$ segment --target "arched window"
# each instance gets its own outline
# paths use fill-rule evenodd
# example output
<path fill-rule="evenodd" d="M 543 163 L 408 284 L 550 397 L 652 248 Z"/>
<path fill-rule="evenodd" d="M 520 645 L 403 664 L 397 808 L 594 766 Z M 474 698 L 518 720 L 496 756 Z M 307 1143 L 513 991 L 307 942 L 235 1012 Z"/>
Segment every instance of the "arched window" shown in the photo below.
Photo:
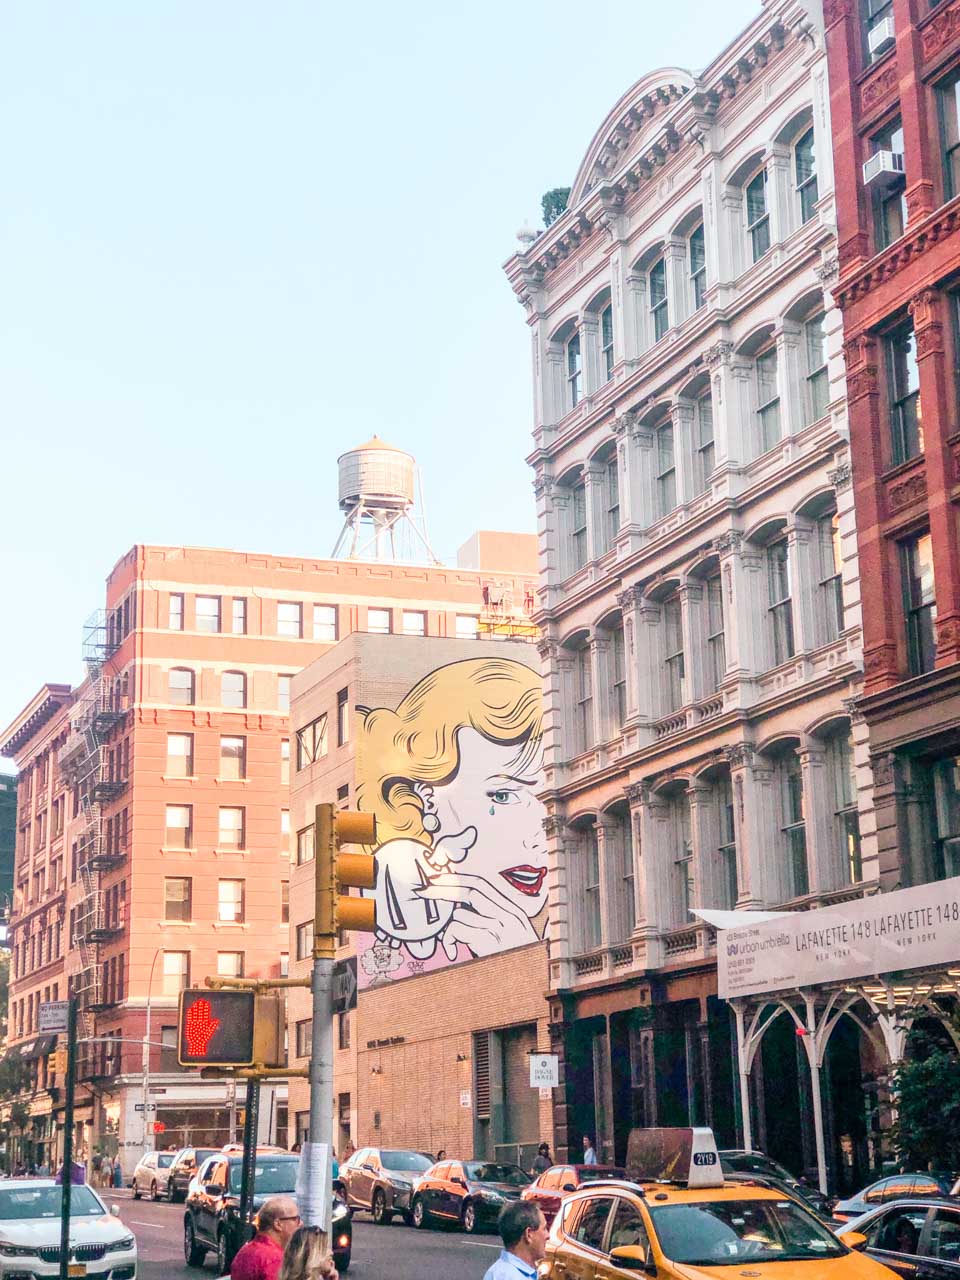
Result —
<path fill-rule="evenodd" d="M 797 193 L 799 198 L 801 223 L 804 224 L 814 217 L 819 196 L 813 128 L 809 127 L 797 140 L 794 147 L 794 163 Z"/>
<path fill-rule="evenodd" d="M 565 351 L 565 362 L 568 393 L 568 409 L 576 408 L 582 397 L 583 379 L 581 344 L 581 339 L 579 331 L 575 331 L 567 341 Z"/>
<path fill-rule="evenodd" d="M 751 261 L 756 262 L 766 254 L 770 247 L 770 222 L 767 195 L 767 173 L 764 167 L 745 186 L 745 197 L 746 223 L 751 253 Z"/>
<path fill-rule="evenodd" d="M 575 689 L 574 755 L 579 755 L 594 745 L 593 686 L 592 653 L 588 640 L 584 640 L 576 651 L 575 666 L 576 690 Z"/>
<path fill-rule="evenodd" d="M 612 305 L 607 305 L 600 313 L 599 331 L 600 341 L 600 363 L 603 380 L 608 381 L 613 377 L 614 357 L 614 343 L 613 312 Z"/>
<path fill-rule="evenodd" d="M 227 671 L 222 673 L 221 680 L 221 704 L 226 707 L 237 708 L 246 708 L 246 677 L 244 673 L 235 671 Z"/>
<path fill-rule="evenodd" d="M 863 879 L 862 857 L 857 798 L 856 774 L 854 765 L 852 737 L 847 726 L 827 738 L 827 760 L 833 787 L 833 813 L 835 834 L 844 883 L 856 884 Z"/>
<path fill-rule="evenodd" d="M 825 328 L 825 315 L 820 309 L 803 323 L 804 340 L 806 388 L 806 406 L 809 423 L 815 422 L 826 416 L 829 394 Z"/>
<path fill-rule="evenodd" d="M 779 441 L 781 434 L 779 389 L 778 384 L 778 359 L 776 346 L 772 343 L 755 356 L 755 386 L 756 404 L 755 457 L 765 453 Z"/>
<path fill-rule="evenodd" d="M 666 673 L 666 683 L 665 688 L 667 713 L 677 710 L 686 703 L 686 668 L 684 648 L 681 604 L 679 594 L 675 593 L 662 602 L 662 623 L 664 630 L 664 657 Z"/>
<path fill-rule="evenodd" d="M 700 309 L 705 304 L 706 280 L 706 259 L 704 226 L 701 222 L 690 234 L 688 240 L 688 258 L 691 294 L 693 311 Z"/>
<path fill-rule="evenodd" d="M 693 852 L 689 800 L 685 791 L 678 791 L 671 796 L 669 802 L 669 842 L 671 882 L 670 907 L 668 926 L 679 927 L 691 924 L 690 909 L 695 903 Z"/>
<path fill-rule="evenodd" d="M 707 679 L 711 686 L 710 692 L 716 692 L 725 678 L 726 668 L 725 625 L 722 580 L 719 569 L 704 580 L 706 604 L 707 636 Z"/>
<path fill-rule="evenodd" d="M 776 772 L 778 787 L 781 842 L 781 889 L 783 900 L 789 900 L 806 895 L 809 891 L 809 881 L 805 821 L 805 803 L 801 763 L 796 748 L 788 748 L 780 753 L 776 760 Z"/>
<path fill-rule="evenodd" d="M 665 335 L 669 327 L 669 317 L 666 262 L 664 257 L 659 257 L 648 269 L 648 289 L 652 342 L 657 342 Z"/>
<path fill-rule="evenodd" d="M 656 519 L 663 518 L 677 507 L 676 465 L 674 445 L 673 421 L 668 417 L 656 428 L 655 435 L 656 459 Z"/>
<path fill-rule="evenodd" d="M 703 492 L 709 488 L 710 480 L 715 468 L 715 446 L 712 392 L 709 382 L 697 398 L 695 407 L 697 438 L 697 470 L 698 492 Z"/>
<path fill-rule="evenodd" d="M 186 705 L 193 705 L 195 701 L 195 675 L 191 669 L 175 668 L 169 671 L 169 697 L 171 703 Z"/>
<path fill-rule="evenodd" d="M 570 509 L 571 517 L 570 526 L 571 572 L 577 572 L 586 565 L 588 556 L 588 539 L 586 493 L 585 483 L 581 475 L 570 487 Z"/>
<path fill-rule="evenodd" d="M 792 593 L 792 578 L 787 537 L 783 535 L 768 542 L 765 551 L 767 574 L 767 621 L 769 648 L 772 666 L 777 666 L 793 657 L 795 652 Z"/>

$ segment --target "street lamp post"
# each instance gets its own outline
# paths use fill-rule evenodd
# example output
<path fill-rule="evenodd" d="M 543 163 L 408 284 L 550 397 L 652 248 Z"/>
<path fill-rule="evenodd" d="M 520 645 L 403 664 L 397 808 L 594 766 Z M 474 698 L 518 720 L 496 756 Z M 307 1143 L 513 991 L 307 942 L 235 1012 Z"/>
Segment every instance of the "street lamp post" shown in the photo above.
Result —
<path fill-rule="evenodd" d="M 144 1154 L 152 1147 L 148 1146 L 149 1122 L 149 1094 L 151 1031 L 151 1012 L 152 984 L 157 960 L 162 952 L 162 948 L 157 948 L 151 964 L 148 982 L 145 1035 L 143 1047 L 142 1062 L 143 1146 Z"/>

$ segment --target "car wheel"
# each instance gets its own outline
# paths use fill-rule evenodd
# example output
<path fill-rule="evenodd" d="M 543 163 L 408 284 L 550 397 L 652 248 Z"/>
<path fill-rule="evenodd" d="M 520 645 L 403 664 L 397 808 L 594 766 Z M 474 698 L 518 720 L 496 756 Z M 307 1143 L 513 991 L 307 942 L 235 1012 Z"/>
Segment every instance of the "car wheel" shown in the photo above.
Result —
<path fill-rule="evenodd" d="M 376 1224 L 385 1226 L 389 1224 L 392 1218 L 392 1213 L 387 1209 L 385 1196 L 383 1190 L 377 1190 L 374 1195 L 372 1205 L 372 1213 L 373 1219 Z"/>
<path fill-rule="evenodd" d="M 135 1178 L 132 1184 L 132 1198 L 135 1200 L 139 1200 L 141 1196 L 138 1182 Z"/>
<path fill-rule="evenodd" d="M 430 1221 L 429 1214 L 422 1199 L 418 1197 L 414 1201 L 412 1208 L 412 1225 L 418 1229 L 427 1229 L 430 1225 Z"/>
<path fill-rule="evenodd" d="M 192 1222 L 188 1217 L 184 1225 L 184 1257 L 187 1265 L 193 1267 L 202 1267 L 205 1259 L 207 1250 L 197 1244 Z"/>
<path fill-rule="evenodd" d="M 226 1232 L 222 1230 L 218 1233 L 217 1242 L 217 1254 L 218 1276 L 224 1276 L 229 1272 L 232 1261 L 231 1250 L 230 1250 Z"/>
<path fill-rule="evenodd" d="M 158 1186 L 156 1180 L 152 1180 L 151 1187 L 150 1197 L 153 1202 L 157 1202 L 159 1199 L 159 1195 Z"/>
<path fill-rule="evenodd" d="M 474 1203 L 468 1200 L 464 1205 L 461 1214 L 461 1224 L 464 1231 L 470 1234 L 476 1233 L 479 1228 L 478 1217 Z"/>

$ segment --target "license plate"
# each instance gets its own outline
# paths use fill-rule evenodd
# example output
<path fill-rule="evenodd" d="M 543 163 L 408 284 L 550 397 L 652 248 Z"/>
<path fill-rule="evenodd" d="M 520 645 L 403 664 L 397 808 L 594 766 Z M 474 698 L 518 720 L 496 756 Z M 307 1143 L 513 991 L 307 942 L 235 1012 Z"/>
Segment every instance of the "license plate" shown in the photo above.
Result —
<path fill-rule="evenodd" d="M 83 1263 L 68 1263 L 67 1273 L 70 1280 L 79 1280 L 87 1275 L 87 1266 Z"/>

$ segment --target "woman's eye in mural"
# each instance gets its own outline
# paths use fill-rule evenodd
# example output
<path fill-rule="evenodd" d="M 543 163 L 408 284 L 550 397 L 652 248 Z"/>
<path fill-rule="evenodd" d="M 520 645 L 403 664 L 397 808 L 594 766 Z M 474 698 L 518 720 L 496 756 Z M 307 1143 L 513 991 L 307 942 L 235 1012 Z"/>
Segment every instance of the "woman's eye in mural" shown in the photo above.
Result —
<path fill-rule="evenodd" d="M 490 812 L 494 813 L 494 806 L 502 806 L 519 803 L 520 797 L 516 791 L 509 789 L 499 789 L 487 792 L 488 798 L 492 801 Z"/>

